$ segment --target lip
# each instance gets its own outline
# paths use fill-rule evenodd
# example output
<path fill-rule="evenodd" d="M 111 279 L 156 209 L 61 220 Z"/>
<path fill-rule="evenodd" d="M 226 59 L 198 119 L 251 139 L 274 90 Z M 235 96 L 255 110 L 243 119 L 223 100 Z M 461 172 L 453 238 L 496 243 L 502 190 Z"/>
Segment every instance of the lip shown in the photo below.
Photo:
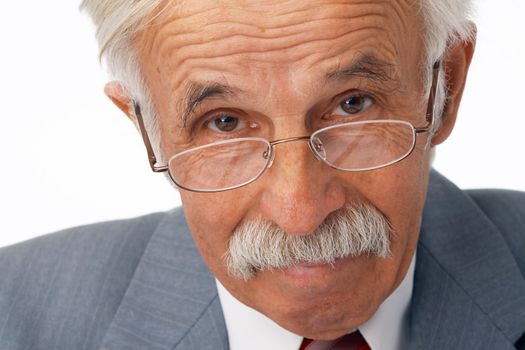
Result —
<path fill-rule="evenodd" d="M 352 261 L 354 257 L 345 257 L 347 258 L 336 259 L 336 261 L 332 263 L 304 263 L 285 268 L 282 268 L 277 271 L 279 271 L 288 277 L 300 279 L 309 279 L 322 278 L 337 272 L 341 267 L 343 265 Z"/>

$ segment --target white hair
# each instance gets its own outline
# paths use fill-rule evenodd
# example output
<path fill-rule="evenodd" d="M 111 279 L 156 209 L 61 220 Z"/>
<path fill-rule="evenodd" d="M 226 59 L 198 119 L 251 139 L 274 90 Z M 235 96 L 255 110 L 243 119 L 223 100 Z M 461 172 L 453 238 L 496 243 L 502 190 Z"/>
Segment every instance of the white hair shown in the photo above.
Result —
<path fill-rule="evenodd" d="M 362 202 L 357 204 L 349 204 L 342 209 L 329 215 L 314 232 L 303 235 L 292 235 L 287 233 L 274 223 L 263 218 L 259 218 L 242 223 L 233 233 L 229 241 L 229 248 L 225 256 L 229 274 L 235 277 L 247 280 L 253 277 L 258 272 L 290 267 L 300 264 L 335 264 L 338 259 L 368 255 L 386 259 L 390 254 L 390 247 L 391 229 L 387 219 L 380 211 L 370 204 Z"/>
<path fill-rule="evenodd" d="M 474 7 L 473 0 L 421 0 L 421 9 L 425 25 L 424 43 L 426 48 L 425 57 L 426 60 L 423 73 L 423 77 L 427 87 L 430 88 L 431 78 L 431 69 L 434 63 L 441 59 L 448 47 L 452 46 L 459 42 L 471 40 L 474 33 L 474 28 L 471 22 L 471 15 Z M 442 66 L 438 77 L 436 97 L 434 104 L 434 113 L 433 124 L 429 135 L 433 135 L 441 125 L 443 111 L 447 101 L 448 93 L 446 89 L 445 73 Z"/>
<path fill-rule="evenodd" d="M 100 57 L 104 60 L 111 78 L 121 82 L 129 95 L 140 103 L 146 126 L 156 155 L 161 158 L 158 120 L 149 91 L 144 81 L 132 43 L 133 36 L 146 26 L 145 19 L 154 17 L 170 5 L 174 6 L 171 1 L 163 2 L 157 0 L 82 0 L 80 8 L 86 10 L 91 17 L 96 27 L 96 35 L 100 49 Z M 423 39 L 426 47 L 426 64 L 421 70 L 428 90 L 430 81 L 432 64 L 441 58 L 448 47 L 460 41 L 470 39 L 473 33 L 470 18 L 473 0 L 412 0 L 419 7 L 425 26 Z M 431 134 L 439 128 L 442 112 L 446 102 L 447 94 L 444 76 L 445 72 L 441 71 L 438 79 L 437 94 L 434 112 L 435 116 Z M 182 0 L 178 0 L 177 4 L 181 4 Z M 160 9 L 162 2 L 164 6 Z"/>
<path fill-rule="evenodd" d="M 150 92 L 145 82 L 132 41 L 136 34 L 148 25 L 143 21 L 156 12 L 160 14 L 160 0 L 82 0 L 80 8 L 89 14 L 96 28 L 96 37 L 99 44 L 99 56 L 104 62 L 111 78 L 120 82 L 126 93 L 140 105 L 141 113 L 144 117 L 144 123 L 154 151 L 159 161 L 163 156 L 160 141 L 160 131 L 157 114 Z"/>

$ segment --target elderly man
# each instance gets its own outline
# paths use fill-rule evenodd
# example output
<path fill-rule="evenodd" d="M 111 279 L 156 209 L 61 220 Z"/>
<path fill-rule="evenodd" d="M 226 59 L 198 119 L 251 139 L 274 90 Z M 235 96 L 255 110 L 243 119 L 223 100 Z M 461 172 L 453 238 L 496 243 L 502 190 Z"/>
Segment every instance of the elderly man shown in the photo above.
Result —
<path fill-rule="evenodd" d="M 0 250 L 0 349 L 283 349 L 525 349 L 525 195 L 506 191 L 462 191 L 429 168 L 434 147 L 446 140 L 453 128 L 474 49 L 475 27 L 468 19 L 469 0 L 313 1 L 175 1 L 85 0 L 82 4 L 96 24 L 101 51 L 115 80 L 106 86 L 105 93 L 131 119 L 141 133 L 153 172 L 165 172 L 180 191 L 184 210 L 77 228 Z"/>

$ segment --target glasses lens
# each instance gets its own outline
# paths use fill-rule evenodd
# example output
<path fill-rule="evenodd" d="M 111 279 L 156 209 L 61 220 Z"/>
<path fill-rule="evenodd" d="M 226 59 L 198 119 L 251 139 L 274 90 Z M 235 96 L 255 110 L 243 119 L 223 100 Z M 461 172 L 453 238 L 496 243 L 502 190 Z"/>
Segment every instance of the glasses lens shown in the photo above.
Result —
<path fill-rule="evenodd" d="M 256 179 L 264 170 L 270 160 L 270 146 L 268 142 L 262 139 L 235 139 L 211 144 L 191 149 L 180 153 L 172 157 L 168 162 L 170 175 L 175 183 L 181 187 L 192 190 L 201 191 L 216 191 L 229 189 L 243 185 Z"/>
<path fill-rule="evenodd" d="M 412 126 L 409 122 L 391 120 L 393 121 L 368 121 L 343 124 L 320 130 L 313 134 L 311 139 L 312 149 L 323 160 L 331 166 L 341 170 L 352 171 L 371 170 L 392 164 L 406 157 L 413 149 L 415 142 L 415 134 Z"/>

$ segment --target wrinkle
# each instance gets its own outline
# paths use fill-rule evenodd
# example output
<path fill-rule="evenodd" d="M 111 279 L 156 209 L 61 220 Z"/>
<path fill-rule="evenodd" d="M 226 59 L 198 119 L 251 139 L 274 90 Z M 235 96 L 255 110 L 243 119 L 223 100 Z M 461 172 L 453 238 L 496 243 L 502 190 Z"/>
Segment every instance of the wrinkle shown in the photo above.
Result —
<path fill-rule="evenodd" d="M 272 41 L 288 41 L 295 38 L 295 43 L 289 45 L 290 47 L 296 44 L 300 41 L 310 42 L 314 42 L 337 39 L 346 34 L 368 29 L 378 29 L 384 31 L 383 27 L 379 23 L 381 18 L 370 14 L 367 18 L 372 18 L 376 17 L 377 20 L 372 20 L 369 22 L 376 23 L 353 28 L 349 28 L 345 18 L 329 18 L 305 24 L 305 26 L 313 28 L 305 28 L 289 33 L 284 33 L 280 32 L 278 36 L 267 34 L 261 35 L 257 33 L 235 30 L 232 29 L 225 33 L 223 33 L 219 36 L 215 34 L 205 37 L 197 33 L 188 34 L 186 38 L 184 35 L 176 34 L 170 35 L 167 39 L 158 46 L 160 54 L 184 48 L 185 50 L 207 45 L 215 45 L 228 40 L 239 46 L 247 44 L 255 44 L 255 40 L 259 46 L 262 42 L 266 45 Z M 324 22 L 332 22 L 336 19 L 341 22 L 339 26 L 331 25 L 341 29 L 329 31 L 345 34 L 317 33 L 313 30 L 323 26 L 317 24 Z M 272 47 L 264 47 L 258 51 L 275 50 Z M 217 28 L 209 28 L 209 32 L 218 32 Z M 247 39 L 242 43 L 237 39 Z"/>
<path fill-rule="evenodd" d="M 256 24 L 252 21 L 239 21 L 238 18 L 253 18 L 242 13 L 247 11 L 240 11 L 238 14 L 227 12 L 228 17 L 221 10 L 219 6 L 196 13 L 180 17 L 169 16 L 167 11 L 163 14 L 162 18 L 157 19 L 155 25 L 152 25 L 147 32 L 151 34 L 148 40 L 152 46 L 161 46 L 161 37 L 172 36 L 180 37 L 186 35 L 194 33 L 202 40 L 202 34 L 210 33 L 210 37 L 206 40 L 215 40 L 217 31 L 215 26 L 228 27 L 232 30 L 238 30 L 240 26 L 247 28 L 251 28 L 254 33 L 269 33 L 265 35 L 272 35 L 273 31 L 281 32 L 285 30 L 289 32 L 302 32 L 305 26 L 309 26 L 313 23 L 320 21 L 327 20 L 340 19 L 346 21 L 358 20 L 369 15 L 376 15 L 383 18 L 384 16 L 381 6 L 374 6 L 364 9 L 360 4 L 345 4 L 348 9 L 347 12 L 337 8 L 341 3 L 327 5 L 323 12 L 314 11 L 310 8 L 298 12 L 294 11 L 286 15 L 269 16 L 268 20 L 260 24 Z M 200 27 L 198 32 L 188 24 L 193 22 L 207 23 L 206 27 Z M 251 11 L 255 14 L 261 11 Z M 305 18 L 309 18 L 309 20 L 305 22 Z M 307 12 L 311 15 L 306 16 Z M 260 14 L 256 17 L 261 18 Z M 341 15 L 342 12 L 347 15 Z M 293 18 L 284 18 L 287 16 Z"/>
<path fill-rule="evenodd" d="M 301 51 L 309 46 L 314 46 L 322 41 L 326 42 L 326 46 L 330 46 L 331 43 L 342 39 L 346 37 L 363 35 L 367 41 L 361 41 L 361 46 L 366 46 L 368 40 L 375 40 L 369 37 L 370 31 L 380 32 L 384 32 L 384 28 L 373 26 L 371 27 L 365 27 L 359 30 L 333 37 L 290 44 L 270 48 L 263 45 L 250 49 L 239 49 L 235 47 L 231 47 L 230 43 L 236 42 L 236 37 L 232 37 L 231 41 L 223 42 L 222 44 L 216 43 L 215 47 L 224 46 L 228 50 L 222 50 L 219 48 L 215 51 L 206 51 L 206 45 L 198 44 L 194 46 L 186 47 L 182 50 L 174 50 L 172 54 L 178 56 L 177 71 L 179 72 L 184 71 L 186 66 L 193 65 L 191 61 L 200 60 L 222 60 L 229 59 L 234 60 L 239 57 L 248 58 L 245 56 L 258 56 L 249 58 L 251 62 L 269 63 L 283 59 L 290 63 L 294 63 L 305 58 Z M 390 57 L 394 57 L 395 50 L 383 48 L 385 53 Z M 174 80 L 180 81 L 180 80 L 175 73 Z M 282 57 L 275 56 L 278 54 L 282 55 Z M 167 61 L 175 60 L 171 58 Z M 369 46 L 373 47 L 372 42 Z M 319 54 L 314 51 L 313 54 Z M 245 46 L 239 45 L 243 48 Z M 201 48 L 201 50 L 196 49 Z"/>

